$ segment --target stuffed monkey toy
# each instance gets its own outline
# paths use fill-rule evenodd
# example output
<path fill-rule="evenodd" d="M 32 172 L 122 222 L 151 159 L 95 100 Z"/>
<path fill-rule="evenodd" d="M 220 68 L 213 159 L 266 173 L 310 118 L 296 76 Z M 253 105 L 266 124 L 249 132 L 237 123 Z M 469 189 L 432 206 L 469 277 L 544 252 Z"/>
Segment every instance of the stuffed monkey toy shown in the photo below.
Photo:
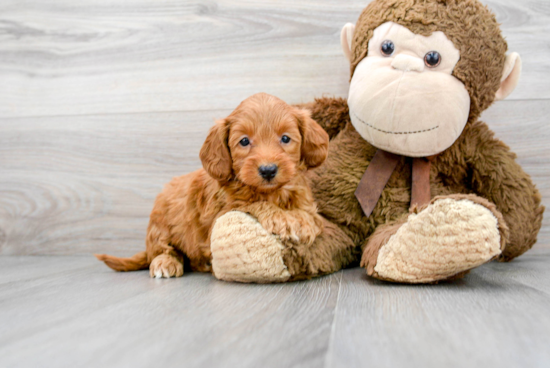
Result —
<path fill-rule="evenodd" d="M 364 9 L 355 26 L 350 23 L 343 28 L 341 36 L 343 50 L 350 63 L 351 79 L 348 99 L 321 98 L 300 107 L 311 110 L 312 116 L 330 135 L 329 155 L 325 164 L 309 173 L 309 179 L 319 210 L 325 221 L 324 231 L 312 245 L 280 241 L 276 236 L 266 232 L 252 216 L 241 212 L 231 212 L 219 218 L 213 229 L 211 242 L 213 272 L 219 279 L 246 282 L 280 282 L 314 277 L 330 273 L 360 262 L 369 276 L 387 281 L 407 283 L 430 283 L 457 278 L 490 260 L 509 261 L 529 250 L 535 244 L 544 211 L 539 193 L 529 177 L 515 161 L 516 155 L 478 118 L 493 102 L 507 97 L 517 85 L 521 71 L 521 59 L 517 53 L 506 54 L 507 46 L 493 14 L 477 0 L 374 0 Z M 257 246 L 259 238 L 266 248 Z"/>

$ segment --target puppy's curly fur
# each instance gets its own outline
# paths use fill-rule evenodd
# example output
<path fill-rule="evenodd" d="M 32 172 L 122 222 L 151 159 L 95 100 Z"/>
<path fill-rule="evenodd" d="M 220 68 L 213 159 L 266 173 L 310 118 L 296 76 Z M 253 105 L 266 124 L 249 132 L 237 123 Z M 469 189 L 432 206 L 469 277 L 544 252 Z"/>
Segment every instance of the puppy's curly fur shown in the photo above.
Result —
<path fill-rule="evenodd" d="M 279 99 L 261 92 L 246 99 L 226 118 L 219 121 L 212 127 L 200 152 L 203 169 L 173 179 L 157 197 L 150 218 L 146 239 L 146 251 L 137 254 L 130 258 L 120 258 L 107 255 L 95 255 L 114 271 L 129 271 L 149 268 L 151 277 L 178 277 L 184 274 L 184 257 L 188 257 L 191 271 L 211 272 L 210 233 L 216 218 L 232 210 L 237 210 L 248 213 L 257 218 L 265 229 L 280 236 L 282 240 L 292 240 L 309 246 L 322 231 L 322 221 L 304 175 L 307 170 L 321 165 L 327 157 L 329 139 L 327 133 L 310 117 L 309 112 L 290 106 Z M 275 175 L 262 175 L 260 167 L 277 168 Z"/>

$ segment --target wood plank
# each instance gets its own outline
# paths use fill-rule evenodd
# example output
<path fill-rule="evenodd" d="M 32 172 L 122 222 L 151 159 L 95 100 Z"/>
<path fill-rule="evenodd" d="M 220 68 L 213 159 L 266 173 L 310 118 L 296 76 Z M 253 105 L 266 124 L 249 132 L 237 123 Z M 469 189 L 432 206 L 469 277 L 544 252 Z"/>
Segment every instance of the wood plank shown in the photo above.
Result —
<path fill-rule="evenodd" d="M 229 110 L 184 113 L 163 113 L 6 119 L 0 120 L 0 164 L 2 168 L 0 179 L 0 254 L 22 255 L 29 254 L 89 254 L 95 252 L 109 252 L 121 255 L 128 255 L 143 249 L 148 217 L 155 198 L 165 183 L 175 176 L 190 172 L 200 167 L 198 152 L 214 119 L 225 117 Z M 502 139 L 516 151 L 525 170 L 532 175 L 543 195 L 543 201 L 548 207 L 550 195 L 550 167 L 547 159 L 550 155 L 550 129 L 546 120 L 550 113 L 550 100 L 535 101 L 506 101 L 495 104 L 483 117 Z M 550 247 L 550 219 L 546 218 L 539 239 L 539 246 Z"/>
<path fill-rule="evenodd" d="M 171 178 L 197 169 L 201 166 L 198 152 L 214 119 L 226 116 L 226 110 L 192 113 L 166 113 L 131 115 L 112 115 L 18 119 L 4 120 L 0 125 L 0 159 L 2 170 L 0 181 L 0 245 L 2 254 L 89 254 L 93 252 L 116 252 L 127 254 L 144 248 L 145 229 L 155 197 Z"/>
<path fill-rule="evenodd" d="M 541 291 L 548 283 L 548 250 L 544 250 L 545 261 L 538 261 L 536 251 L 519 259 L 522 267 L 518 269 L 516 262 L 505 264 L 492 263 L 475 270 L 464 280 L 447 284 L 418 286 L 396 285 L 368 279 L 362 269 L 347 270 L 343 276 L 331 347 L 327 359 L 327 367 L 358 367 L 362 366 L 387 367 L 547 367 L 550 360 L 548 346 L 550 342 L 550 294 Z M 531 276 L 528 282 L 516 282 L 527 269 Z"/>
<path fill-rule="evenodd" d="M 67 257 L 47 256 L 13 256 L 5 259 L 0 256 L 0 264 L 2 268 L 0 282 L 0 292 L 4 298 L 6 296 L 7 290 L 12 289 L 14 284 L 33 280 L 41 278 L 47 278 L 54 275 L 64 274 L 68 271 L 74 271 L 89 265 L 90 261 L 88 257 L 73 257 L 69 262 Z M 21 289 L 18 286 L 17 290 Z"/>
<path fill-rule="evenodd" d="M 492 283 L 498 283 L 500 277 L 504 274 L 507 280 L 523 284 L 527 288 L 532 288 L 550 295 L 550 282 L 541 282 L 541 280 L 550 280 L 550 255 L 549 249 L 533 249 L 526 255 L 518 258 L 514 260 L 507 266 L 497 262 L 490 263 L 482 268 L 478 271 L 481 275 Z"/>
<path fill-rule="evenodd" d="M 549 123 L 550 111 L 550 101 L 546 100 L 534 101 L 502 101 L 495 104 L 482 115 L 481 119 L 487 123 L 491 129 L 495 131 L 497 137 L 506 143 L 518 156 L 517 160 L 532 178 L 542 195 L 542 201 L 546 208 L 550 208 L 550 164 L 547 160 L 550 156 L 550 147 L 547 143 L 550 139 L 550 127 Z M 550 247 L 550 220 L 546 211 L 536 247 Z"/>
<path fill-rule="evenodd" d="M 5 0 L 0 5 L 0 76 L 3 82 L 0 86 L 0 117 L 175 111 L 230 109 L 247 96 L 262 91 L 274 94 L 292 103 L 304 102 L 322 94 L 347 96 L 349 68 L 339 45 L 339 31 L 346 22 L 355 22 L 367 1 L 342 0 L 302 1 L 196 1 L 105 0 L 101 1 L 35 0 Z M 511 49 L 523 55 L 524 64 L 522 81 L 511 99 L 550 98 L 550 50 L 547 46 L 546 36 L 550 31 L 550 3 L 545 1 L 490 0 L 486 2 L 495 12 Z"/>
<path fill-rule="evenodd" d="M 275 285 L 246 285 L 221 282 L 208 274 L 186 274 L 183 278 L 169 280 L 149 279 L 147 272 L 115 273 L 91 257 L 50 257 L 64 260 L 68 268 L 74 260 L 83 266 L 81 270 L 30 280 L 22 280 L 0 289 L 0 361 L 2 366 L 16 367 L 37 366 L 74 367 L 118 367 L 122 366 L 143 367 L 162 366 L 209 367 L 320 367 L 324 361 L 324 353 L 327 349 L 336 304 L 341 273 L 311 281 Z M 11 263 L 11 257 L 0 257 L 0 275 L 4 275 L 2 265 Z M 36 268 L 49 270 L 48 262 L 44 262 Z"/>
<path fill-rule="evenodd" d="M 171 366 L 308 367 L 418 366 L 429 367 L 496 366 L 501 367 L 545 367 L 550 358 L 547 348 L 550 338 L 550 270 L 547 266 L 550 256 L 548 249 L 538 249 L 508 264 L 492 263 L 475 270 L 463 280 L 437 285 L 411 286 L 386 283 L 366 278 L 363 269 L 357 268 L 309 281 L 276 285 L 246 285 L 221 282 L 206 274 L 190 273 L 179 279 L 166 280 L 150 279 L 146 272 L 114 273 L 91 257 L 66 256 L 38 257 L 0 257 L 0 280 L 12 276 L 11 282 L 0 286 L 0 365 L 12 367 L 45 366 L 67 367 Z M 22 269 L 15 273 L 13 265 L 25 265 Z M 32 277 L 20 271 L 34 269 Z"/>

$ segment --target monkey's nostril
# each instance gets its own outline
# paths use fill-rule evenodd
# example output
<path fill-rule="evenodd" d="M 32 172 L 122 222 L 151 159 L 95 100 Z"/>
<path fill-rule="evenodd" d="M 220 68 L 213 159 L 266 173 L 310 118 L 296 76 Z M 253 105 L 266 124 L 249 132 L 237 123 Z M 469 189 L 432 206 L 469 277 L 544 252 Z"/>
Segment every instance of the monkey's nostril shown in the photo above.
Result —
<path fill-rule="evenodd" d="M 273 179 L 276 176 L 278 169 L 277 165 L 273 164 L 269 164 L 271 165 L 264 165 L 260 166 L 258 170 L 261 177 L 269 181 Z"/>

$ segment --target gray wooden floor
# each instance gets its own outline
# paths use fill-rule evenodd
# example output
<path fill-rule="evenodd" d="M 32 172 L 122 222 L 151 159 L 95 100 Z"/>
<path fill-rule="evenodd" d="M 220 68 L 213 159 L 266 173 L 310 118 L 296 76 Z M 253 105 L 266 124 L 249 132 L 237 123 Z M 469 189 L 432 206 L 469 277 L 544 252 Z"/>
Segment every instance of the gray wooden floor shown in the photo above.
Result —
<path fill-rule="evenodd" d="M 89 256 L 94 252 L 128 255 L 143 249 L 146 226 L 154 199 L 166 181 L 199 168 L 198 151 L 214 119 L 225 117 L 241 100 L 256 92 L 269 92 L 291 103 L 306 102 L 317 96 L 347 96 L 349 70 L 339 44 L 339 31 L 346 22 L 355 22 L 368 0 L 159 0 L 2 0 L 0 10 L 0 367 L 326 367 L 550 367 L 550 216 L 546 216 L 536 248 L 511 264 L 490 264 L 476 270 L 465 279 L 451 284 L 420 286 L 392 285 L 367 279 L 361 269 L 352 269 L 312 281 L 278 285 L 246 285 L 223 283 L 206 274 L 187 274 L 179 280 L 151 280 L 145 272 L 115 274 Z M 486 0 L 486 4 L 495 12 L 511 49 L 522 54 L 524 68 L 521 83 L 508 100 L 496 103 L 482 117 L 518 155 L 518 160 L 540 188 L 545 206 L 550 206 L 550 50 L 550 0 Z"/>
<path fill-rule="evenodd" d="M 146 272 L 114 273 L 91 257 L 79 256 L 0 256 L 0 367 L 333 367 L 550 367 L 550 249 L 538 249 L 509 264 L 492 263 L 475 270 L 466 279 L 448 284 L 421 286 L 392 285 L 367 278 L 361 268 L 347 270 L 315 280 L 275 285 L 247 285 L 218 281 L 209 274 L 187 274 L 178 279 L 151 279 Z"/>

